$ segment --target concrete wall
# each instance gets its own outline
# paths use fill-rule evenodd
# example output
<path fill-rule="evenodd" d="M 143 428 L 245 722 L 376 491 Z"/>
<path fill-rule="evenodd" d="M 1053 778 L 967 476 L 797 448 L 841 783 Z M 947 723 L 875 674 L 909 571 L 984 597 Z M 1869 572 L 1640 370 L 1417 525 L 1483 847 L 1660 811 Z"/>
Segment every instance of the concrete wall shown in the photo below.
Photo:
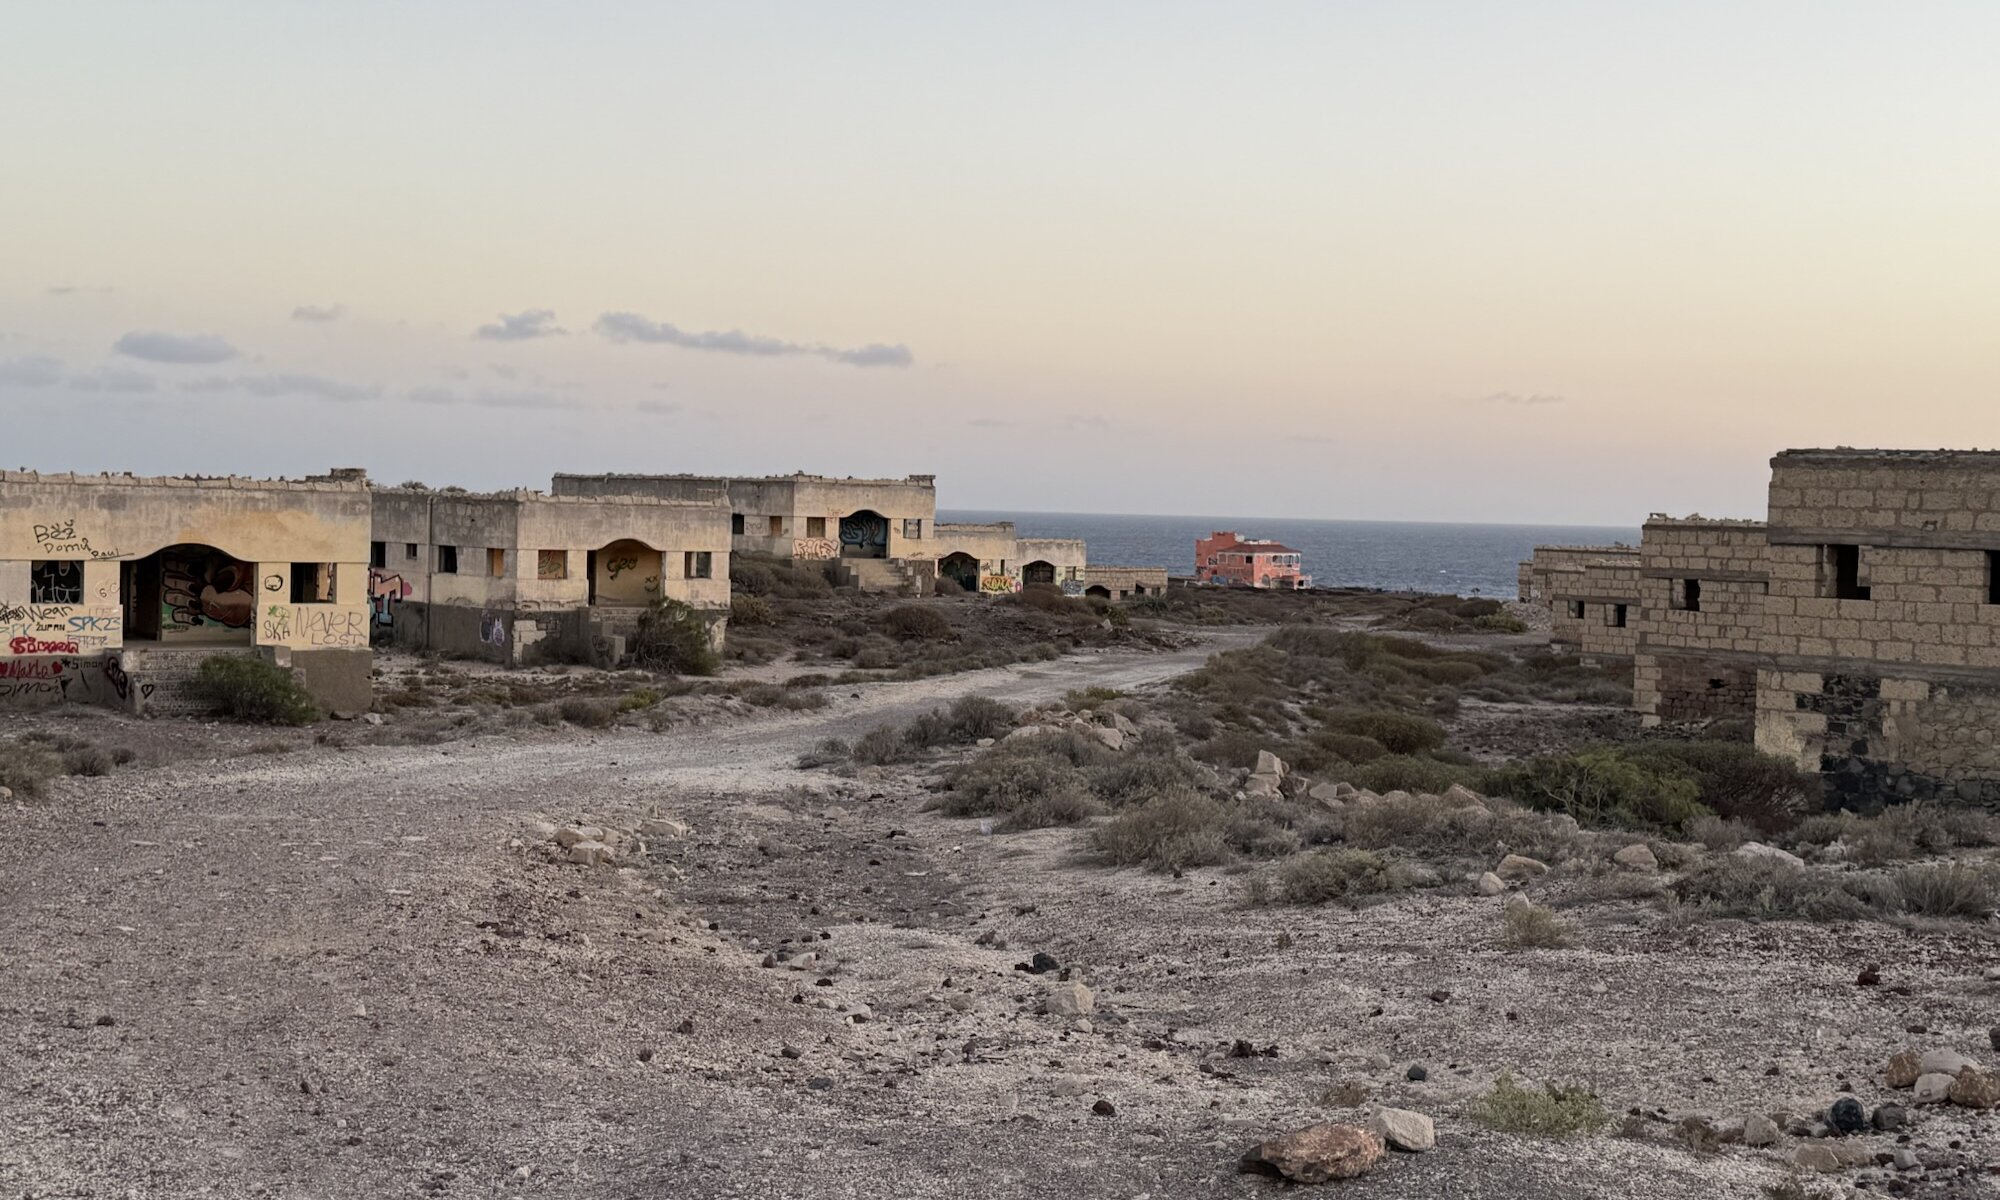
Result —
<path fill-rule="evenodd" d="M 1159 595 L 1164 593 L 1168 585 L 1168 573 L 1165 567 L 1132 567 L 1089 564 L 1085 573 L 1086 592 L 1102 587 L 1114 599 L 1124 599 L 1140 595 Z"/>
<path fill-rule="evenodd" d="M 1539 571 L 1551 610 L 1551 645 L 1590 657 L 1619 658 L 1635 654 L 1640 620 L 1640 565 L 1638 548 L 1602 547 L 1583 552 L 1570 547 L 1559 552 Z M 1616 623 L 1622 605 L 1624 624 Z M 1536 549 L 1537 562 L 1542 559 L 1542 548 Z"/>
<path fill-rule="evenodd" d="M 1646 523 L 1640 551 L 1640 602 L 1634 675 L 1635 707 L 1647 725 L 1753 714 L 1755 706 L 1757 670 L 1767 662 L 1762 652 L 1764 605 L 1768 583 L 1768 548 L 1763 522 L 1655 518 Z"/>
<path fill-rule="evenodd" d="M 1015 591 L 1020 560 L 1015 525 L 1011 522 L 990 523 L 938 523 L 933 528 L 932 544 L 929 548 L 942 574 L 944 561 L 954 554 L 964 554 L 978 560 L 977 570 L 970 577 L 970 589 L 994 594 Z M 958 580 L 963 587 L 968 581 L 962 578 Z"/>
<path fill-rule="evenodd" d="M 239 479 L 158 478 L 0 472 L 0 705 L 60 702 L 106 676 L 110 663 L 119 662 L 120 678 L 133 678 L 120 656 L 128 648 L 184 645 L 198 652 L 213 648 L 350 652 L 367 661 L 369 500 L 360 479 L 295 482 Z M 132 706 L 137 683 L 83 697 Z M 294 600 L 294 567 L 322 580 Z"/>
<path fill-rule="evenodd" d="M 865 510 L 886 518 L 886 558 L 938 557 L 931 552 L 936 513 L 934 476 L 914 475 L 901 479 L 838 478 L 803 474 L 756 478 L 668 475 L 591 475 L 557 474 L 552 481 L 552 492 L 559 496 L 634 496 L 691 501 L 725 498 L 733 520 L 740 516 L 743 532 L 732 536 L 734 549 L 786 558 L 828 559 L 842 556 L 842 520 Z"/>
<path fill-rule="evenodd" d="M 1017 540 L 1016 551 L 1019 561 L 1017 575 L 1023 585 L 1030 582 L 1029 573 L 1037 564 L 1044 564 L 1053 569 L 1053 583 L 1069 595 L 1081 595 L 1084 589 L 1084 575 L 1088 565 L 1086 543 L 1080 539 L 1024 538 Z"/>

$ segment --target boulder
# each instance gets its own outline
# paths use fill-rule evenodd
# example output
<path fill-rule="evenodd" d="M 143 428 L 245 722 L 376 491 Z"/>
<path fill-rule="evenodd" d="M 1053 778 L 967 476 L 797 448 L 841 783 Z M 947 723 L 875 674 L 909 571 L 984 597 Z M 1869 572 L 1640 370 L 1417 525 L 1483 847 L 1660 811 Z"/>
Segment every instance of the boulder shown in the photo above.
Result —
<path fill-rule="evenodd" d="M 1753 841 L 1745 843 L 1730 853 L 1737 857 L 1747 859 L 1766 859 L 1792 866 L 1802 868 L 1805 864 L 1799 857 L 1779 848 Z"/>
<path fill-rule="evenodd" d="M 584 825 L 563 827 L 555 831 L 554 838 L 560 846 L 570 847 L 585 841 L 601 842 L 603 838 L 603 830 L 597 826 Z"/>
<path fill-rule="evenodd" d="M 1919 1075 L 1939 1073 L 1955 1076 L 1968 1067 L 1976 1068 L 1978 1064 L 1963 1054 L 1948 1048 L 1941 1048 L 1924 1052 L 1919 1063 Z"/>
<path fill-rule="evenodd" d="M 1298 1183 L 1309 1184 L 1358 1177 L 1379 1163 L 1387 1151 L 1381 1138 L 1369 1130 L 1338 1123 L 1325 1123 L 1309 1126 L 1256 1145 L 1243 1155 L 1240 1166 L 1243 1171 L 1274 1174 Z"/>
<path fill-rule="evenodd" d="M 652 838 L 685 838 L 691 832 L 687 825 L 679 821 L 667 818 L 649 818 L 641 821 L 637 827 L 637 832 L 642 836 Z"/>
<path fill-rule="evenodd" d="M 2000 1073 L 1988 1072 L 1974 1066 L 1967 1066 L 1957 1074 L 1949 1090 L 1949 1098 L 1952 1103 L 1964 1107 L 1980 1109 L 1990 1109 L 2000 1104 Z"/>
<path fill-rule="evenodd" d="M 1899 1104 L 1886 1104 L 1877 1107 L 1871 1117 L 1871 1124 L 1876 1131 L 1891 1132 L 1902 1130 L 1907 1123 L 1907 1111 Z"/>
<path fill-rule="evenodd" d="M 1853 1164 L 1853 1155 L 1848 1152 L 1850 1148 L 1839 1142 L 1815 1141 L 1799 1147 L 1794 1155 L 1794 1162 L 1799 1168 L 1819 1173 L 1832 1173 L 1840 1171 Z"/>
<path fill-rule="evenodd" d="M 1507 886 L 1500 876 L 1489 871 L 1481 874 L 1476 884 L 1476 889 L 1481 896 L 1495 896 L 1507 891 Z"/>
<path fill-rule="evenodd" d="M 1126 734 L 1117 728 L 1102 726 L 1093 726 L 1089 728 L 1093 735 L 1107 748 L 1114 751 L 1122 751 L 1126 742 Z"/>
<path fill-rule="evenodd" d="M 1850 1096 L 1838 1099 L 1828 1108 L 1827 1121 L 1836 1130 L 1843 1134 L 1859 1133 L 1867 1126 L 1867 1112 L 1858 1100 Z"/>
<path fill-rule="evenodd" d="M 1615 863 L 1626 870 L 1646 872 L 1658 872 L 1659 863 L 1651 848 L 1642 843 L 1634 843 L 1619 850 L 1612 856 Z"/>
<path fill-rule="evenodd" d="M 1268 774 L 1253 774 L 1246 781 L 1243 792 L 1246 797 L 1265 798 L 1275 798 L 1282 794 L 1282 781 L 1280 776 Z"/>
<path fill-rule="evenodd" d="M 1353 787 L 1344 783 L 1317 783 L 1308 789 L 1307 795 L 1311 800 L 1325 805 L 1336 806 L 1344 803 L 1353 792 Z"/>
<path fill-rule="evenodd" d="M 1942 1073 L 1923 1074 L 1915 1081 L 1913 1091 L 1913 1102 L 1917 1104 L 1938 1104 L 1947 1102 L 1951 1097 L 1951 1090 L 1956 1081 L 1954 1076 Z"/>
<path fill-rule="evenodd" d="M 1441 795 L 1444 801 L 1456 807 L 1481 806 L 1486 802 L 1482 796 L 1461 784 L 1454 784 Z"/>
<path fill-rule="evenodd" d="M 1434 1119 L 1426 1115 L 1408 1110 L 1385 1108 L 1377 1111 L 1370 1120 L 1368 1129 L 1382 1139 L 1388 1148 L 1406 1152 L 1419 1153 L 1432 1149 L 1436 1142 Z"/>
<path fill-rule="evenodd" d="M 614 865 L 615 855 L 611 847 L 600 841 L 586 840 L 570 844 L 568 848 L 568 857 L 571 862 L 583 865 Z"/>
<path fill-rule="evenodd" d="M 1094 996 L 1090 989 L 1079 981 L 1059 985 L 1050 992 L 1044 1002 L 1045 1011 L 1051 1015 L 1062 1016 L 1084 1016 L 1094 1012 Z"/>
<path fill-rule="evenodd" d="M 1515 854 L 1507 854 L 1493 871 L 1504 880 L 1514 881 L 1538 877 L 1547 873 L 1549 869 L 1547 864 L 1535 859 Z"/>
<path fill-rule="evenodd" d="M 1890 1088 L 1902 1089 L 1911 1087 L 1924 1072 L 1921 1068 L 1922 1054 L 1915 1050 L 1905 1050 L 1892 1055 L 1885 1066 L 1883 1083 Z"/>
<path fill-rule="evenodd" d="M 1774 1144 L 1779 1140 L 1780 1132 L 1778 1124 L 1766 1115 L 1752 1115 L 1743 1119 L 1742 1141 L 1746 1146 L 1761 1147 Z"/>
<path fill-rule="evenodd" d="M 1271 775 L 1282 779 L 1287 770 L 1286 764 L 1274 754 L 1267 750 L 1260 750 L 1252 775 Z"/>
<path fill-rule="evenodd" d="M 1533 903 L 1526 895 L 1516 892 L 1508 895 L 1504 903 L 1504 909 L 1510 911 L 1518 908 L 1525 909 L 1534 907 Z"/>

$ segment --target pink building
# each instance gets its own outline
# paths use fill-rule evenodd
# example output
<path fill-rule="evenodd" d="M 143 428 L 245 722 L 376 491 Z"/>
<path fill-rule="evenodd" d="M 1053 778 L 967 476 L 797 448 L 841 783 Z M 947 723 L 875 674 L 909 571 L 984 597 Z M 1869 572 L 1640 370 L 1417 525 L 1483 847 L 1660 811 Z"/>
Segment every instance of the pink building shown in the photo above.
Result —
<path fill-rule="evenodd" d="M 1210 537 L 1196 541 L 1196 575 L 1200 582 L 1268 589 L 1298 589 L 1312 587 L 1311 577 L 1303 572 L 1302 554 L 1278 542 L 1258 539 L 1242 539 L 1232 532 L 1216 532 Z"/>

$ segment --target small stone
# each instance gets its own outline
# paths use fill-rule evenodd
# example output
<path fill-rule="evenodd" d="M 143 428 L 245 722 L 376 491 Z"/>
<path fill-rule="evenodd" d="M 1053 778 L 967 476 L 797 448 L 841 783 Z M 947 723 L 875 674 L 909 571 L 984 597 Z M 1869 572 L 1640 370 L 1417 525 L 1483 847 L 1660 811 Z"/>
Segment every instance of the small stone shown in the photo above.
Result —
<path fill-rule="evenodd" d="M 1763 859 L 1802 869 L 1805 864 L 1799 857 L 1779 848 L 1755 841 L 1745 843 L 1730 853 L 1736 857 L 1746 859 Z"/>
<path fill-rule="evenodd" d="M 1377 1111 L 1370 1120 L 1368 1128 L 1383 1140 L 1389 1148 L 1405 1152 L 1418 1153 L 1432 1149 L 1436 1143 L 1434 1120 L 1427 1115 L 1408 1110 L 1385 1108 Z"/>
<path fill-rule="evenodd" d="M 1424 1082 L 1428 1077 L 1428 1071 L 1423 1065 L 1411 1065 L 1406 1072 L 1406 1079 L 1411 1082 Z"/>
<path fill-rule="evenodd" d="M 1044 1002 L 1045 1011 L 1051 1015 L 1062 1016 L 1084 1016 L 1094 1012 L 1094 995 L 1088 987 L 1078 981 L 1059 985 L 1049 993 Z"/>
<path fill-rule="evenodd" d="M 817 1076 L 809 1079 L 806 1085 L 812 1090 L 830 1090 L 834 1085 L 833 1078 L 822 1076 Z"/>
<path fill-rule="evenodd" d="M 1534 907 L 1533 902 L 1524 894 L 1516 892 L 1509 895 L 1503 905 L 1504 909 L 1509 911 Z"/>
<path fill-rule="evenodd" d="M 1880 964 L 1870 964 L 1863 967 L 1856 977 L 1855 984 L 1862 987 L 1875 986 L 1880 983 Z"/>
<path fill-rule="evenodd" d="M 1642 843 L 1634 843 L 1619 850 L 1612 856 L 1615 863 L 1624 869 L 1645 872 L 1658 872 L 1659 863 L 1651 848 Z"/>
<path fill-rule="evenodd" d="M 1993 1049 L 2000 1052 L 2000 1026 L 1989 1028 L 1989 1040 Z"/>
<path fill-rule="evenodd" d="M 1798 1147 L 1794 1155 L 1794 1163 L 1800 1168 L 1820 1173 L 1832 1173 L 1840 1171 L 1844 1165 L 1842 1158 L 1831 1146 L 1824 1143 L 1816 1142 Z"/>
<path fill-rule="evenodd" d="M 1056 959 L 1044 952 L 1037 951 L 1032 957 L 1030 963 L 1018 965 L 1016 969 L 1033 974 L 1040 974 L 1058 971 L 1062 968 Z"/>
<path fill-rule="evenodd" d="M 1921 1058 L 1919 1068 L 1921 1074 L 1941 1073 L 1955 1076 L 1967 1067 L 1978 1067 L 1974 1061 L 1954 1050 L 1947 1048 L 1940 1048 L 1926 1052 Z"/>
<path fill-rule="evenodd" d="M 568 856 L 571 862 L 583 865 L 613 865 L 615 857 L 611 847 L 600 841 L 586 840 L 569 845 Z"/>
<path fill-rule="evenodd" d="M 654 1051 L 650 1048 L 644 1048 L 639 1051 L 637 1056 L 639 1061 L 643 1063 L 649 1063 L 654 1058 Z"/>
<path fill-rule="evenodd" d="M 113 1016 L 107 1014 L 96 1017 L 95 1024 L 99 1027 L 110 1027 L 115 1026 L 116 1022 Z"/>
<path fill-rule="evenodd" d="M 1867 1114 L 1860 1102 L 1852 1097 L 1844 1097 L 1834 1102 L 1828 1109 L 1828 1123 L 1841 1133 L 1848 1134 L 1860 1132 L 1867 1125 Z"/>
<path fill-rule="evenodd" d="M 1358 1177 L 1379 1163 L 1387 1151 L 1383 1141 L 1373 1132 L 1350 1125 L 1325 1123 L 1306 1127 L 1256 1145 L 1243 1155 L 1240 1170 L 1278 1175 L 1296 1182 L 1309 1184 Z"/>
<path fill-rule="evenodd" d="M 1485 803 L 1485 798 L 1461 784 L 1454 783 L 1441 795 L 1441 799 L 1455 807 L 1481 806 Z"/>
<path fill-rule="evenodd" d="M 1903 1106 L 1895 1104 L 1885 1104 L 1876 1108 L 1871 1117 L 1871 1124 L 1877 1131 L 1890 1132 L 1901 1130 L 1907 1123 L 1907 1111 Z"/>
<path fill-rule="evenodd" d="M 1967 1066 L 1958 1073 L 1949 1090 L 1949 1098 L 1953 1103 L 1963 1107 L 1982 1109 L 1991 1109 L 2000 1104 L 2000 1073 L 1988 1072 L 1974 1066 Z"/>
<path fill-rule="evenodd" d="M 1504 880 L 1520 880 L 1537 877 L 1546 874 L 1549 869 L 1547 865 L 1539 860 L 1515 854 L 1507 854 L 1493 871 Z"/>
<path fill-rule="evenodd" d="M 1742 1139 L 1745 1146 L 1760 1147 L 1774 1144 L 1779 1140 L 1780 1132 L 1777 1123 L 1767 1116 L 1759 1115 L 1744 1117 Z"/>
<path fill-rule="evenodd" d="M 1892 1055 L 1885 1066 L 1883 1083 L 1890 1088 L 1902 1089 L 1911 1087 L 1924 1072 L 1921 1068 L 1922 1054 L 1915 1050 L 1904 1050 Z"/>
<path fill-rule="evenodd" d="M 1432 1002 L 1442 1004 L 1448 1002 L 1451 996 L 1451 992 L 1444 989 L 1438 989 L 1431 992 L 1428 997 Z"/>
<path fill-rule="evenodd" d="M 1498 875 L 1493 872 L 1489 871 L 1481 874 L 1476 885 L 1477 893 L 1483 896 L 1494 896 L 1505 892 L 1507 888 L 1506 882 Z"/>
<path fill-rule="evenodd" d="M 799 1049 L 790 1045 L 786 1045 L 782 1047 L 780 1052 L 781 1056 L 787 1059 L 796 1060 L 802 1058 L 803 1052 Z"/>
<path fill-rule="evenodd" d="M 1921 1169 L 1921 1163 L 1915 1154 L 1906 1148 L 1899 1148 L 1891 1155 L 1891 1163 L 1898 1171 L 1912 1171 Z"/>
<path fill-rule="evenodd" d="M 1914 1083 L 1913 1102 L 1917 1104 L 1938 1104 L 1948 1101 L 1956 1077 L 1943 1073 L 1929 1073 L 1920 1076 Z"/>
<path fill-rule="evenodd" d="M 1108 1117 L 1115 1116 L 1117 1111 L 1115 1105 L 1107 1099 L 1100 1098 L 1092 1105 L 1092 1111 L 1095 1115 Z"/>
<path fill-rule="evenodd" d="M 362 719 L 365 723 L 371 726 L 383 726 L 385 719 L 382 714 L 374 712 L 363 713 Z"/>
<path fill-rule="evenodd" d="M 673 838 L 678 839 L 687 837 L 690 831 L 687 825 L 679 821 L 666 818 L 648 818 L 639 823 L 637 831 L 641 836 L 652 838 Z"/>
<path fill-rule="evenodd" d="M 971 997 L 962 993 L 954 993 L 946 998 L 945 1002 L 948 1007 L 957 1012 L 967 1012 L 973 1007 L 973 1001 Z"/>

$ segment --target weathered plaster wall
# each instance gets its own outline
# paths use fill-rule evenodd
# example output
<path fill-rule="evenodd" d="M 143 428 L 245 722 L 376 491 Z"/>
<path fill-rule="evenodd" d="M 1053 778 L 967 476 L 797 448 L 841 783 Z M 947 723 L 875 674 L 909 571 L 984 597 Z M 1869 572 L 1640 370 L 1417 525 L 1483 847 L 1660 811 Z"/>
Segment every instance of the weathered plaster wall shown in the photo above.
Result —
<path fill-rule="evenodd" d="M 1168 585 L 1168 573 L 1165 567 L 1130 567 L 1089 564 L 1085 572 L 1086 591 L 1095 587 L 1103 587 L 1115 599 L 1123 599 L 1138 595 L 1156 595 L 1164 593 Z"/>

